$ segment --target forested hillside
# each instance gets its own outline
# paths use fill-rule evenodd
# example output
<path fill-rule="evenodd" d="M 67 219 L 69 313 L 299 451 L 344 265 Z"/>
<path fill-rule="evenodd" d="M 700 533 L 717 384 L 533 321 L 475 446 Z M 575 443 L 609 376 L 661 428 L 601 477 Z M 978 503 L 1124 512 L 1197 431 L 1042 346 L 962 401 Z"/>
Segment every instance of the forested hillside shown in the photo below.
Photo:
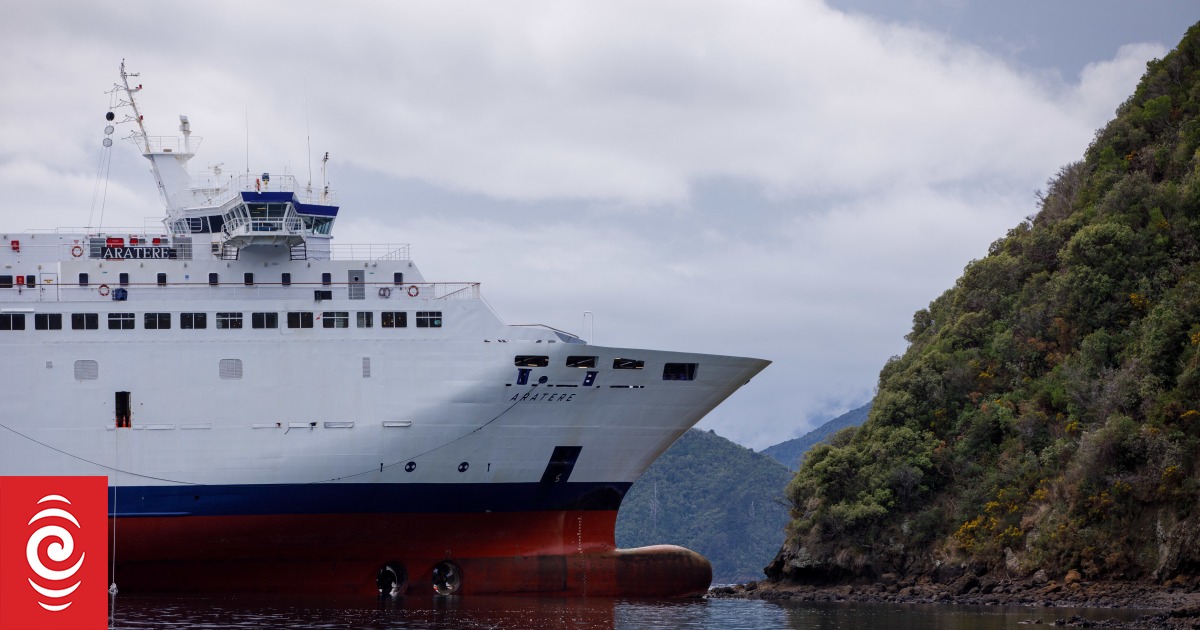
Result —
<path fill-rule="evenodd" d="M 864 427 L 844 431 L 811 451 L 787 490 L 793 508 L 788 540 L 768 572 L 775 578 L 826 579 L 832 576 L 931 572 L 939 564 L 1024 575 L 1041 568 L 1054 576 L 1076 568 L 1087 578 L 1163 578 L 1200 571 L 1200 178 L 1200 25 L 1192 27 L 1174 52 L 1150 64 L 1134 94 L 1118 108 L 1116 118 L 1098 132 L 1081 161 L 1064 166 L 1049 183 L 1035 215 L 995 242 L 984 257 L 969 264 L 955 285 L 914 316 L 906 353 L 889 361 L 880 374 L 877 398 Z"/>
<path fill-rule="evenodd" d="M 798 468 L 801 457 L 813 446 L 831 438 L 836 432 L 846 428 L 859 426 L 865 422 L 872 403 L 868 403 L 828 421 L 802 436 L 763 449 L 761 453 L 769 456 L 791 469 Z"/>
<path fill-rule="evenodd" d="M 711 561 L 716 584 L 761 579 L 763 568 L 775 554 L 784 540 L 784 529 L 789 519 L 781 492 L 790 476 L 787 468 L 769 458 L 712 433 L 693 429 L 685 434 L 652 465 L 632 487 L 620 506 L 616 528 L 616 542 L 623 548 L 660 544 L 677 544 L 699 552 Z"/>

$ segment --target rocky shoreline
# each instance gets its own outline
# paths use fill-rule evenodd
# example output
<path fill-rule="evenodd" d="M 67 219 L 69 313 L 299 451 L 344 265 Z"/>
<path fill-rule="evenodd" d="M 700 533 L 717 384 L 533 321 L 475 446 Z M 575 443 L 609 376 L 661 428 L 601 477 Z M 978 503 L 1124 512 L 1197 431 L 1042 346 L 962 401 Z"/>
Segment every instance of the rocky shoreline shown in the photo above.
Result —
<path fill-rule="evenodd" d="M 1051 579 L 1042 571 L 1033 576 L 1021 579 L 967 573 L 948 581 L 939 581 L 931 577 L 908 578 L 889 574 L 882 575 L 877 580 L 826 584 L 805 584 L 765 581 L 713 588 L 709 593 L 710 598 L 736 598 L 809 602 L 916 603 L 931 604 L 1088 608 L 1123 608 L 1156 611 L 1140 616 L 1135 622 L 1112 620 L 1098 621 L 1075 617 L 1059 620 L 1053 624 L 1074 627 L 1141 628 L 1200 628 L 1200 577 L 1181 576 L 1164 583 L 1125 581 L 1086 581 L 1074 570 L 1057 579 Z"/>

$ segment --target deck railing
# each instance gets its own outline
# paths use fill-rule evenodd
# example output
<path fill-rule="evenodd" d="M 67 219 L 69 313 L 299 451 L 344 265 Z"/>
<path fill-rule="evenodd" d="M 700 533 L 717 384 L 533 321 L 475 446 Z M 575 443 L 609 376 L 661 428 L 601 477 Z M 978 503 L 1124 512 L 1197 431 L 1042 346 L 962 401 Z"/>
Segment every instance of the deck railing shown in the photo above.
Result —
<path fill-rule="evenodd" d="M 288 285 L 277 283 L 220 283 L 215 285 L 203 282 L 168 283 L 164 285 L 153 283 L 130 283 L 125 285 L 99 281 L 94 276 L 86 287 L 76 284 L 42 283 L 31 288 L 23 285 L 0 289 L 0 308 L 42 302 L 109 302 L 115 300 L 117 288 L 126 290 L 124 303 L 154 303 L 185 302 L 201 311 L 201 305 L 209 301 L 303 301 L 319 304 L 327 300 L 316 300 L 314 291 L 329 291 L 333 301 L 348 300 L 370 304 L 387 303 L 405 305 L 423 301 L 454 300 L 474 300 L 480 298 L 480 283 L 451 282 L 447 283 L 404 283 L 398 285 L 392 282 L 336 283 L 292 283 Z M 351 295 L 362 295 L 357 300 Z"/>

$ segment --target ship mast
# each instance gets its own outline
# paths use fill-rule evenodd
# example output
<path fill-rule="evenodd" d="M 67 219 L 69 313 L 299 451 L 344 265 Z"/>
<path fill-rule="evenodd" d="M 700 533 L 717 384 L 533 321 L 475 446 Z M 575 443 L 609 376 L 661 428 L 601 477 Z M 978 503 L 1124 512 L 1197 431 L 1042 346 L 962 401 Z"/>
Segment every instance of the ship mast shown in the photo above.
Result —
<path fill-rule="evenodd" d="M 124 59 L 120 66 L 121 84 L 115 86 L 115 90 L 124 92 L 125 97 L 120 105 L 128 105 L 133 111 L 132 117 L 127 116 L 125 122 L 133 121 L 137 126 L 137 130 L 131 133 L 130 139 L 138 146 L 142 153 L 151 163 L 152 171 L 161 197 L 167 209 L 168 221 L 174 219 L 180 207 L 177 197 L 180 193 L 193 187 L 192 181 L 185 168 L 186 163 L 192 156 L 191 128 L 186 116 L 180 116 L 180 130 L 183 134 L 183 144 L 172 147 L 165 146 L 162 138 L 151 139 L 144 125 L 144 119 L 136 102 L 135 94 L 143 89 L 141 85 L 130 86 L 129 77 L 138 77 L 140 73 L 131 73 L 126 70 Z"/>

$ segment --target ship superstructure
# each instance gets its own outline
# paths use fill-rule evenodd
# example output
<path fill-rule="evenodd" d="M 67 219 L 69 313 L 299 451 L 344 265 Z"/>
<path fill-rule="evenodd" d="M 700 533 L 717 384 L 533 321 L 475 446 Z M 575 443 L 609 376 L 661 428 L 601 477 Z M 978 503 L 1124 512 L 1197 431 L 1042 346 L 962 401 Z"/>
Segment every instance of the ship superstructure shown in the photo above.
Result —
<path fill-rule="evenodd" d="M 481 298 L 478 283 L 429 283 L 411 260 L 408 245 L 340 246 L 331 242 L 338 211 L 333 191 L 265 173 L 193 178 L 187 167 L 198 143 L 183 115 L 178 139 L 148 136 L 123 64 L 119 90 L 137 128 L 131 138 L 151 163 L 167 213 L 161 230 L 106 229 L 3 234 L 0 262 L 0 373 L 11 394 L 0 399 L 0 475 L 107 475 L 115 560 L 113 580 L 125 590 L 192 591 L 508 592 L 679 595 L 703 592 L 711 575 L 706 559 L 679 547 L 615 550 L 613 531 L 617 509 L 630 484 L 685 431 L 767 365 L 766 360 L 595 346 L 574 335 L 542 326 L 506 326 Z"/>

